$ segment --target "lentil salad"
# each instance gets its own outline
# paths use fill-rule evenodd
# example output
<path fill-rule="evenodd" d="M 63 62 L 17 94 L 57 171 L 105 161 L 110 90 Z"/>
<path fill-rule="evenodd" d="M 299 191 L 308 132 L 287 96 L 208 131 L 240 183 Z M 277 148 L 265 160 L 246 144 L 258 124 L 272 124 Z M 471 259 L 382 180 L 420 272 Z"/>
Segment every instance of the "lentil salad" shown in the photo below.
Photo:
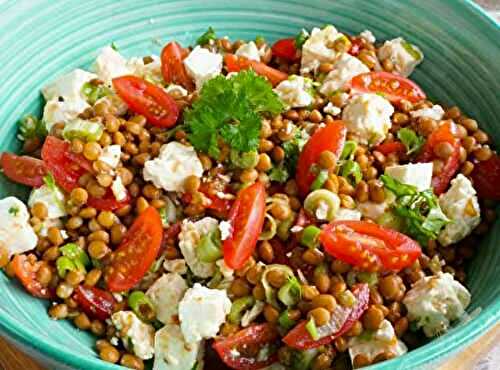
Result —
<path fill-rule="evenodd" d="M 408 77 L 423 59 L 422 50 L 400 38 L 378 43 L 369 31 L 353 36 L 340 33 L 331 25 L 268 45 L 261 36 L 250 42 L 217 37 L 211 27 L 192 47 L 184 48 L 175 42 L 167 43 L 160 56 L 126 59 L 113 47 L 105 47 L 97 57 L 93 73 L 78 69 L 55 80 L 42 90 L 46 102 L 42 120 L 29 115 L 21 121 L 19 136 L 24 142 L 22 155 L 3 153 L 0 162 L 7 178 L 33 188 L 27 205 L 12 196 L 1 200 L 0 262 L 8 275 L 17 278 L 31 295 L 50 300 L 49 315 L 55 319 L 71 319 L 79 330 L 88 330 L 97 336 L 96 348 L 102 360 L 141 370 L 150 361 L 155 369 L 210 369 L 225 366 L 236 369 L 342 369 L 357 368 L 399 356 L 447 330 L 453 321 L 463 318 L 471 297 L 465 286 L 465 263 L 472 257 L 478 241 L 496 217 L 492 207 L 500 195 L 494 186 L 500 163 L 487 134 L 456 107 L 444 108 L 426 99 L 425 93 Z"/>

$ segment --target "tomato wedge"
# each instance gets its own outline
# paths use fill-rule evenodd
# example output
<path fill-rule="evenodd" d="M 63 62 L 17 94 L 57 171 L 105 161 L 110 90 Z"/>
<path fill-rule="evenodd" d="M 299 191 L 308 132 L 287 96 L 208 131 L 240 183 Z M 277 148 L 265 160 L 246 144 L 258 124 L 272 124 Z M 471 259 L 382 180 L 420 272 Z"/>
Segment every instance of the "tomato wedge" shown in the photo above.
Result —
<path fill-rule="evenodd" d="M 381 94 L 393 103 L 397 103 L 404 99 L 414 103 L 418 102 L 426 98 L 426 96 L 422 89 L 415 83 L 409 79 L 398 75 L 387 72 L 368 72 L 355 76 L 350 83 L 351 88 L 354 92 L 365 93 L 369 92 Z"/>
<path fill-rule="evenodd" d="M 284 38 L 286 39 L 281 39 L 275 42 L 272 47 L 272 51 L 273 55 L 289 61 L 295 61 L 299 58 L 295 42 L 295 38 Z"/>
<path fill-rule="evenodd" d="M 175 125 L 179 116 L 180 111 L 178 106 L 173 98 L 161 88 L 136 76 L 124 76 L 113 79 L 113 85 L 117 93 L 127 104 L 130 109 L 136 113 L 145 116 L 149 123 L 155 126 L 167 128 Z"/>
<path fill-rule="evenodd" d="M 471 174 L 471 179 L 472 177 L 474 187 L 480 197 L 495 200 L 500 200 L 500 187 L 498 186 L 500 183 L 500 158 L 498 155 L 494 155 L 486 161 L 481 161 L 475 164 L 474 168 Z"/>
<path fill-rule="evenodd" d="M 41 265 L 41 261 L 38 261 L 33 264 L 31 263 L 26 255 L 16 255 L 12 262 L 13 269 L 17 278 L 28 292 L 32 295 L 36 297 L 45 299 L 49 299 L 54 297 L 54 291 L 48 288 L 42 286 L 42 284 L 37 280 L 36 275 Z"/>
<path fill-rule="evenodd" d="M 231 268 L 236 269 L 241 268 L 252 254 L 254 250 L 259 236 L 263 228 L 265 212 L 265 201 L 266 193 L 264 185 L 258 182 L 239 192 L 235 201 L 233 204 L 229 213 L 229 221 L 232 226 L 232 231 L 231 236 L 224 240 L 223 249 L 225 263 Z"/>
<path fill-rule="evenodd" d="M 320 234 L 319 238 L 326 251 L 331 255 L 345 262 L 355 266 L 363 270 L 376 271 L 383 269 L 387 270 L 398 271 L 404 268 L 412 265 L 421 254 L 421 249 L 418 243 L 405 235 L 394 230 L 372 223 L 364 221 L 334 221 L 325 227 Z"/>
<path fill-rule="evenodd" d="M 4 173 L 9 179 L 17 183 L 33 187 L 40 187 L 44 184 L 43 178 L 47 173 L 47 171 L 42 160 L 28 156 L 20 156 L 5 152 L 1 154 L 0 163 Z"/>
<path fill-rule="evenodd" d="M 369 288 L 367 284 L 357 284 L 352 288 L 352 292 L 356 298 L 356 302 L 353 308 L 345 307 L 338 305 L 333 314 L 330 322 L 317 328 L 320 339 L 314 340 L 308 332 L 306 328 L 307 320 L 305 320 L 296 325 L 282 340 L 289 346 L 300 350 L 304 350 L 314 348 L 331 343 L 336 338 L 346 333 L 361 316 L 368 307 L 369 297 Z"/>
<path fill-rule="evenodd" d="M 455 136 L 456 128 L 455 124 L 451 121 L 448 121 L 444 123 L 428 137 L 420 155 L 417 159 L 420 162 L 430 162 L 436 159 L 440 159 L 434 154 L 434 149 L 439 143 L 447 142 L 453 146 L 453 151 L 446 161 L 440 173 L 436 175 L 433 175 L 432 184 L 435 194 L 439 195 L 446 191 L 451 181 L 459 169 L 460 163 L 460 140 Z"/>
<path fill-rule="evenodd" d="M 181 85 L 190 91 L 194 90 L 194 85 L 192 80 L 187 73 L 184 65 L 183 60 L 188 54 L 187 50 L 182 48 L 178 43 L 173 41 L 168 43 L 163 49 L 161 53 L 161 71 L 165 82 Z"/>
<path fill-rule="evenodd" d="M 105 277 L 108 288 L 111 292 L 119 292 L 126 291 L 134 287 L 143 277 L 152 265 L 156 258 L 161 245 L 163 234 L 163 228 L 160 215 L 155 208 L 149 207 L 139 215 L 127 232 L 119 247 L 112 254 L 108 266 L 106 266 Z"/>
<path fill-rule="evenodd" d="M 299 156 L 296 171 L 296 181 L 301 195 L 304 196 L 310 191 L 310 187 L 316 176 L 314 172 L 312 171 L 313 167 L 318 161 L 322 152 L 327 150 L 333 152 L 338 158 L 340 155 L 344 145 L 347 131 L 342 121 L 336 121 L 322 128 L 317 129 L 305 145 Z"/>
<path fill-rule="evenodd" d="M 269 66 L 264 63 L 248 59 L 244 57 L 239 57 L 233 54 L 225 54 L 224 59 L 228 72 L 238 72 L 242 70 L 251 69 L 255 71 L 259 75 L 267 78 L 273 86 L 274 86 L 289 78 L 287 74 Z"/>
<path fill-rule="evenodd" d="M 265 345 L 272 345 L 276 343 L 279 338 L 278 332 L 275 326 L 269 323 L 253 325 L 241 330 L 234 334 L 228 337 L 219 339 L 214 342 L 213 347 L 225 364 L 233 369 L 242 370 L 255 370 L 263 368 L 277 361 L 277 354 L 273 353 L 266 358 L 260 360 L 253 357 L 245 357 L 245 348 L 253 348 L 257 346 L 262 349 Z M 236 356 L 234 354 L 236 351 L 240 354 Z"/>
<path fill-rule="evenodd" d="M 375 150 L 380 152 L 385 155 L 388 155 L 394 153 L 406 153 L 406 148 L 405 146 L 402 142 L 396 141 L 392 142 L 389 142 L 383 143 L 379 145 L 374 148 Z"/>
<path fill-rule="evenodd" d="M 103 321 L 110 317 L 113 312 L 115 300 L 111 293 L 95 287 L 89 287 L 80 285 L 75 289 L 74 298 L 78 303 L 84 312 L 91 317 Z"/>

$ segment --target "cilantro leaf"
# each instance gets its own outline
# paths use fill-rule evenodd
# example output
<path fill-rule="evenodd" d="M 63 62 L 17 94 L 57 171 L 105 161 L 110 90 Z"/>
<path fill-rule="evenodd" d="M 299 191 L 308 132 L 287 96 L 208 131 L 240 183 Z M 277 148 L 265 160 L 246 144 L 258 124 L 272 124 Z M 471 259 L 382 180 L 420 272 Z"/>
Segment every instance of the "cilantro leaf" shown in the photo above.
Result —
<path fill-rule="evenodd" d="M 211 27 L 208 27 L 208 30 L 199 37 L 196 42 L 199 45 L 205 45 L 209 43 L 211 39 L 212 40 L 216 40 L 217 36 L 216 38 L 215 30 Z"/>
<path fill-rule="evenodd" d="M 279 183 L 285 183 L 288 179 L 290 176 L 288 171 L 287 168 L 282 165 L 278 166 L 274 166 L 269 173 L 269 178 L 271 181 L 275 181 Z"/>
<path fill-rule="evenodd" d="M 408 155 L 418 153 L 425 142 L 425 138 L 416 134 L 415 131 L 408 128 L 401 128 L 397 133 L 398 139 L 405 145 Z"/>
<path fill-rule="evenodd" d="M 32 115 L 27 115 L 21 119 L 19 123 L 19 139 L 23 140 L 37 138 L 42 139 L 46 137 L 48 133 L 43 121 L 39 119 Z"/>

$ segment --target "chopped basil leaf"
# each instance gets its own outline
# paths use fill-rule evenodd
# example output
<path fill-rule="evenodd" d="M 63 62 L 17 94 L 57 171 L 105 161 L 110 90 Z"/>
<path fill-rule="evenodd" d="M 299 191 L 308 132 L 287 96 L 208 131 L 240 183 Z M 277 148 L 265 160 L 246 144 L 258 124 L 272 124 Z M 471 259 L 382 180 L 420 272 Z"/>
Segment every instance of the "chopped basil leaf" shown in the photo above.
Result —
<path fill-rule="evenodd" d="M 424 144 L 426 139 L 416 134 L 415 131 L 408 128 L 401 128 L 397 133 L 398 139 L 405 145 L 408 155 L 418 153 Z"/>
<path fill-rule="evenodd" d="M 303 28 L 295 38 L 295 47 L 298 49 L 302 48 L 303 44 L 306 42 L 309 37 L 309 33 L 304 29 Z"/>

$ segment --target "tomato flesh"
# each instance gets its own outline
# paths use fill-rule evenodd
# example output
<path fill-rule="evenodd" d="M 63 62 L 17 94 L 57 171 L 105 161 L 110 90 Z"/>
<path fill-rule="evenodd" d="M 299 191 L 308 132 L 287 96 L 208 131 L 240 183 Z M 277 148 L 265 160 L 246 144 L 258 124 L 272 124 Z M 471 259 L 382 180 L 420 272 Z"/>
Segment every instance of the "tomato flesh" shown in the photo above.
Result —
<path fill-rule="evenodd" d="M 173 41 L 168 43 L 163 49 L 161 53 L 161 70 L 165 82 L 181 85 L 190 91 L 194 90 L 194 86 L 193 82 L 187 73 L 182 60 L 188 55 L 187 50 L 182 48 L 178 43 Z"/>
<path fill-rule="evenodd" d="M 427 98 L 422 89 L 415 83 L 409 79 L 398 75 L 387 72 L 368 72 L 355 76 L 350 83 L 351 88 L 354 92 L 365 93 L 369 92 L 381 94 L 393 103 L 397 103 L 402 100 L 406 100 L 415 103 Z"/>
<path fill-rule="evenodd" d="M 340 155 L 344 145 L 347 131 L 342 121 L 335 121 L 322 128 L 317 129 L 305 145 L 298 159 L 296 173 L 296 181 L 301 195 L 304 196 L 310 191 L 310 187 L 317 175 L 313 172 L 314 165 L 318 163 L 320 156 L 323 151 L 332 151 L 338 158 Z"/>
<path fill-rule="evenodd" d="M 80 285 L 75 289 L 74 298 L 78 303 L 84 312 L 91 317 L 103 321 L 110 317 L 113 312 L 115 300 L 111 293 L 95 287 L 89 287 Z"/>
<path fill-rule="evenodd" d="M 417 158 L 419 162 L 430 162 L 439 158 L 433 151 L 438 144 L 446 142 L 452 145 L 453 151 L 446 161 L 440 173 L 433 175 L 432 182 L 433 189 L 435 194 L 439 195 L 445 192 L 458 170 L 460 165 L 460 140 L 455 136 L 456 126 L 451 120 L 442 125 L 429 136 L 418 158 Z"/>
<path fill-rule="evenodd" d="M 239 57 L 233 54 L 225 54 L 224 59 L 228 72 L 238 72 L 242 70 L 251 69 L 257 74 L 261 76 L 266 77 L 273 86 L 275 86 L 284 80 L 288 79 L 288 74 L 287 74 L 269 66 L 264 63 L 248 59 L 243 57 Z"/>
<path fill-rule="evenodd" d="M 238 269 L 242 267 L 252 254 L 263 227 L 265 212 L 265 201 L 266 193 L 264 185 L 260 181 L 250 186 L 241 190 L 231 208 L 229 215 L 229 221 L 232 226 L 232 231 L 231 236 L 224 240 L 223 248 L 224 258 L 227 265 L 233 269 Z"/>
<path fill-rule="evenodd" d="M 352 289 L 353 294 L 356 298 L 356 302 L 353 308 L 343 307 L 339 306 L 335 312 L 330 323 L 318 328 L 319 332 L 324 332 L 328 333 L 317 340 L 313 339 L 306 328 L 307 320 L 305 320 L 296 325 L 282 340 L 289 346 L 301 350 L 305 350 L 329 344 L 336 338 L 341 336 L 348 331 L 361 316 L 368 307 L 369 297 L 369 288 L 367 284 L 357 284 Z"/>
<path fill-rule="evenodd" d="M 252 347 L 257 346 L 262 349 L 264 345 L 271 345 L 276 343 L 279 338 L 279 335 L 275 326 L 269 323 L 252 325 L 228 337 L 219 339 L 214 342 L 213 347 L 225 364 L 233 369 L 242 370 L 255 370 L 263 368 L 277 361 L 276 353 L 272 354 L 265 359 L 259 360 L 253 357 L 246 357 L 244 354 L 245 347 Z M 234 356 L 234 350 L 239 352 L 240 356 Z"/>
<path fill-rule="evenodd" d="M 17 183 L 33 187 L 41 187 L 44 183 L 43 178 L 47 173 L 47 171 L 42 160 L 28 156 L 20 156 L 10 153 L 4 152 L 1 156 L 0 161 L 3 172 L 9 179 Z"/>
<path fill-rule="evenodd" d="M 386 156 L 393 153 L 397 153 L 401 154 L 406 152 L 406 148 L 404 144 L 403 143 L 398 141 L 393 141 L 395 142 L 391 142 L 383 143 L 375 147 L 375 150 L 380 152 Z"/>
<path fill-rule="evenodd" d="M 26 255 L 16 255 L 12 261 L 13 269 L 16 277 L 30 294 L 36 297 L 45 299 L 49 299 L 54 297 L 54 290 L 41 286 L 43 285 L 37 280 L 36 276 L 37 272 L 41 266 L 41 262 L 39 260 L 33 264 L 31 263 Z"/>
<path fill-rule="evenodd" d="M 480 161 L 474 165 L 474 168 L 471 174 L 474 186 L 479 196 L 483 198 L 495 200 L 500 200 L 500 187 L 497 185 L 500 184 L 500 158 L 498 155 L 494 155 L 486 161 Z"/>
<path fill-rule="evenodd" d="M 152 265 L 156 258 L 161 245 L 163 234 L 163 227 L 160 215 L 155 208 L 149 207 L 139 215 L 127 232 L 119 247 L 112 253 L 109 264 L 106 267 L 105 278 L 108 288 L 112 292 L 119 292 L 126 291 L 134 287 L 143 277 Z"/>
<path fill-rule="evenodd" d="M 275 42 L 272 47 L 272 51 L 273 55 L 289 61 L 294 61 L 298 59 L 298 55 L 297 50 L 295 43 L 295 38 L 284 38 L 286 39 L 281 39 Z"/>
<path fill-rule="evenodd" d="M 134 76 L 124 76 L 113 79 L 113 85 L 117 93 L 127 104 L 131 110 L 146 117 L 147 121 L 154 126 L 167 128 L 175 125 L 180 113 L 179 108 L 174 99 L 163 89 L 141 78 Z"/>
<path fill-rule="evenodd" d="M 351 42 L 351 46 L 348 52 L 350 54 L 354 56 L 356 56 L 359 54 L 365 43 L 365 41 L 360 37 L 355 37 L 350 40 Z"/>

